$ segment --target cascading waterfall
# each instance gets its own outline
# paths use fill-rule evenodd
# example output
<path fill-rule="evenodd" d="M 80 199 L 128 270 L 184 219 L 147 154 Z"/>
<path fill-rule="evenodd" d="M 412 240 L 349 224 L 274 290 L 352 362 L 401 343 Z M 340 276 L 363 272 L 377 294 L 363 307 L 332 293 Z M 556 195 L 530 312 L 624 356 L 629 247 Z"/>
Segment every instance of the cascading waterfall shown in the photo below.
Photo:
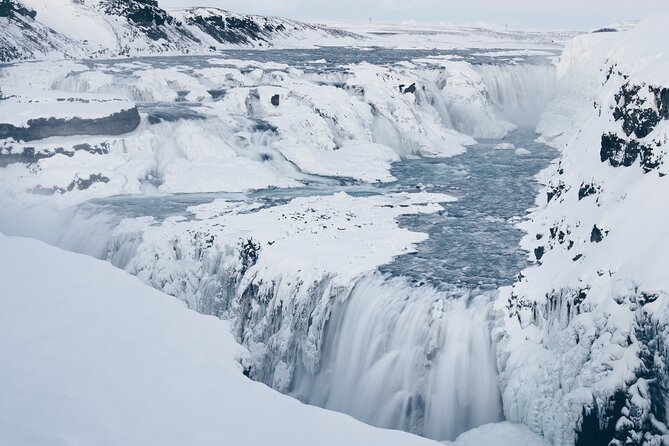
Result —
<path fill-rule="evenodd" d="M 501 117 L 523 127 L 535 127 L 543 111 L 554 93 L 557 83 L 556 66 L 547 64 L 498 65 L 488 64 L 474 66 L 475 70 L 479 73 L 488 91 L 489 97 L 496 108 Z"/>
<path fill-rule="evenodd" d="M 320 364 L 315 369 L 303 366 L 304 359 L 295 354 L 295 371 L 286 386 L 291 394 L 306 402 L 346 413 L 377 426 L 400 429 L 441 440 L 448 440 L 469 429 L 503 419 L 501 399 L 497 383 L 497 374 L 490 336 L 488 314 L 495 292 L 481 294 L 455 287 L 450 291 L 436 290 L 429 285 L 413 286 L 401 277 L 383 276 L 377 273 L 359 280 L 343 300 L 333 299 L 323 339 Z M 434 69 L 421 78 L 422 85 L 415 91 L 418 108 L 400 117 L 415 116 L 434 124 L 429 130 L 434 131 L 438 126 L 465 131 L 480 137 L 502 137 L 512 126 L 502 120 L 521 126 L 533 126 L 555 88 L 555 68 L 550 65 L 467 65 L 464 73 L 455 73 L 457 83 L 439 82 L 444 70 Z M 193 135 L 206 136 L 203 146 L 217 147 L 216 156 L 242 156 L 269 164 L 279 178 L 298 178 L 306 176 L 276 148 L 279 137 L 271 126 L 262 120 L 262 108 L 256 93 L 245 104 L 249 115 L 259 114 L 258 120 L 242 114 L 222 124 L 201 118 L 198 110 L 162 120 L 133 145 L 126 142 L 122 150 L 140 153 L 146 147 L 155 164 L 153 178 L 163 179 L 162 164 L 174 158 L 188 158 Z M 40 234 L 17 221 L 14 229 L 4 222 L 3 232 L 37 237 L 65 248 L 106 259 L 123 268 L 131 262 L 141 241 L 141 234 L 124 233 L 122 238 L 114 239 L 113 230 L 119 218 L 111 212 L 104 217 L 95 206 L 89 209 L 81 206 L 75 214 L 57 218 L 35 214 L 25 217 L 25 221 L 60 222 Z M 392 120 L 372 107 L 372 128 L 369 135 L 354 135 L 392 148 L 402 156 L 419 154 L 409 132 L 399 127 L 403 119 Z M 136 89 L 124 79 L 105 88 L 127 92 L 140 101 L 170 101 L 170 94 Z M 339 73 L 307 73 L 304 78 L 339 86 L 345 84 L 347 76 Z M 70 76 L 58 84 L 58 88 L 85 91 L 93 87 L 76 76 Z M 200 270 L 191 283 L 204 288 L 213 284 L 201 279 L 205 274 Z M 303 311 L 303 326 L 311 325 L 312 306 Z M 274 364 L 268 364 L 265 382 L 273 384 Z M 331 125 L 335 140 L 343 139 L 343 131 Z M 217 307 L 206 301 L 199 309 L 204 312 Z M 55 227 L 65 228 L 65 234 L 47 234 Z M 185 128 L 183 138 L 173 138 L 179 128 Z M 225 271 L 215 271 L 212 277 L 220 281 Z M 263 323 L 278 326 L 282 325 L 275 320 Z M 233 249 L 218 256 L 236 254 Z M 243 297 L 244 290 L 230 292 Z M 173 292 L 187 302 L 189 297 Z M 286 317 L 279 312 L 268 316 Z M 140 212 L 129 217 L 147 216 Z M 172 106 L 172 113 L 183 112 Z M 267 187 L 260 181 L 258 188 Z"/>
<path fill-rule="evenodd" d="M 424 79 L 424 85 L 428 94 L 426 100 L 437 112 L 443 125 L 448 128 L 454 128 L 454 126 L 446 105 L 439 89 L 433 81 L 428 79 Z M 419 93 L 419 99 L 423 99 L 423 95 Z"/>
<path fill-rule="evenodd" d="M 428 286 L 416 287 L 408 285 L 404 279 L 375 276 L 361 280 L 356 286 L 347 301 L 335 303 L 324 341 L 322 366 L 314 376 L 303 368 L 297 370 L 292 394 L 308 403 L 343 412 L 376 426 L 400 429 L 441 440 L 450 439 L 471 428 L 502 419 L 501 400 L 497 383 L 497 375 L 487 322 L 488 306 L 493 294 L 474 297 L 464 290 L 455 290 L 451 293 L 439 292 Z"/>

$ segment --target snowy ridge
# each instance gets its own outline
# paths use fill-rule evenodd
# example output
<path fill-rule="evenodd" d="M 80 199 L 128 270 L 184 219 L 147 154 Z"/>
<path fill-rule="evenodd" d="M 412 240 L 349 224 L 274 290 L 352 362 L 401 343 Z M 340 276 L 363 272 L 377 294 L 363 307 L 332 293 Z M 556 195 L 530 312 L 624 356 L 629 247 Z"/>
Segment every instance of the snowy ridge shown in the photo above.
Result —
<path fill-rule="evenodd" d="M 559 67 L 558 93 L 539 127 L 544 138 L 561 149 L 561 158 L 541 175 L 546 186 L 529 220 L 522 225 L 528 234 L 522 245 L 533 253 L 538 265 L 525 271 L 517 284 L 503 292 L 497 308 L 505 317 L 499 336 L 498 360 L 507 420 L 525 423 L 554 444 L 602 444 L 661 445 L 669 442 L 666 407 L 669 319 L 668 283 L 664 256 L 669 250 L 666 218 L 669 214 L 665 159 L 669 140 L 669 53 L 656 38 L 667 22 L 667 14 L 648 18 L 632 30 L 616 33 L 600 33 L 579 37 L 567 46 Z"/>
<path fill-rule="evenodd" d="M 280 18 L 238 14 L 216 8 L 199 7 L 162 9 L 156 0 L 0 0 L 0 62 L 49 58 L 94 58 L 167 54 L 214 54 L 221 50 L 233 48 L 264 48 L 365 47 L 444 49 L 480 48 L 488 50 L 481 55 L 500 55 L 503 48 L 510 59 L 519 60 L 522 55 L 555 54 L 567 40 L 578 33 L 567 31 L 542 32 L 532 31 L 502 31 L 498 29 L 481 27 L 389 25 L 361 26 L 349 23 L 315 24 Z"/>
<path fill-rule="evenodd" d="M 168 10 L 162 9 L 155 0 L 2 0 L 0 6 L 0 62 L 29 59 L 131 56 L 157 54 L 207 54 L 223 48 L 238 47 L 271 47 L 278 44 L 284 47 L 299 46 L 313 46 L 313 42 L 343 41 L 353 43 L 362 37 L 346 31 L 331 29 L 322 25 L 308 24 L 292 20 L 237 14 L 214 8 L 192 8 Z"/>

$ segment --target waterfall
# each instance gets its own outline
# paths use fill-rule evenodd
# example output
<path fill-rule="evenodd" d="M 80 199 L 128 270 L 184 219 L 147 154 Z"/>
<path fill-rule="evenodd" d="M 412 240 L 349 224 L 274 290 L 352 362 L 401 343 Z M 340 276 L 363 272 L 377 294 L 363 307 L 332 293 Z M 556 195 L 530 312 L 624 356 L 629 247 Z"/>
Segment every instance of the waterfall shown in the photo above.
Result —
<path fill-rule="evenodd" d="M 556 89 L 557 80 L 556 69 L 554 65 L 543 64 L 537 65 L 526 64 L 518 65 L 500 65 L 486 64 L 484 65 L 474 65 L 474 69 L 479 73 L 487 89 L 490 100 L 495 107 L 501 118 L 523 127 L 536 127 L 542 112 L 546 107 Z"/>
<path fill-rule="evenodd" d="M 321 367 L 315 375 L 302 368 L 297 368 L 292 394 L 308 403 L 349 414 L 363 421 L 380 427 L 400 429 L 440 440 L 451 440 L 464 431 L 484 424 L 502 420 L 501 398 L 497 384 L 497 373 L 487 323 L 488 305 L 494 296 L 485 294 L 474 298 L 465 290 L 455 290 L 451 293 L 439 292 L 428 286 L 414 287 L 401 278 L 388 278 L 377 275 L 358 282 L 347 301 L 336 303 L 326 329 Z"/>
<path fill-rule="evenodd" d="M 176 200 L 170 195 L 124 198 L 129 193 L 140 193 L 148 183 L 169 194 L 296 187 L 330 180 L 328 166 L 358 164 L 346 158 L 346 143 L 361 143 L 359 151 L 388 147 L 379 163 L 382 169 L 393 159 L 387 154 L 445 156 L 459 153 L 475 141 L 469 137 L 502 138 L 515 126 L 534 126 L 555 88 L 555 67 L 542 65 L 472 65 L 463 61 L 410 73 L 363 66 L 349 72 L 302 73 L 288 72 L 275 76 L 297 79 L 249 88 L 241 70 L 206 81 L 181 72 L 177 84 L 156 81 L 157 70 L 139 78 L 97 73 L 72 75 L 54 84 L 58 88 L 75 91 L 119 92 L 138 100 L 148 120 L 139 132 L 111 145 L 110 154 L 127 160 L 132 169 L 117 166 L 127 184 L 117 192 L 125 196 L 67 210 L 32 207 L 14 219 L 0 221 L 2 232 L 37 237 L 64 248 L 105 259 L 169 294 L 173 294 L 198 311 L 232 319 L 240 342 L 249 348 L 256 362 L 250 376 L 309 403 L 342 412 L 379 427 L 401 429 L 439 440 L 452 440 L 465 430 L 504 419 L 489 326 L 489 310 L 496 292 L 481 294 L 453 286 L 450 291 L 409 284 L 406 279 L 369 272 L 369 276 L 332 287 L 328 277 L 304 284 L 304 296 L 289 294 L 299 288 L 278 275 L 275 282 L 242 281 L 246 269 L 239 266 L 239 240 L 229 240 L 227 248 L 213 252 L 196 229 L 177 235 L 168 226 L 193 217 L 187 206 L 212 201 L 215 196 Z M 221 97 L 201 99 L 213 87 L 229 92 Z M 399 83 L 418 85 L 412 93 L 398 92 Z M 178 102 L 180 90 L 188 90 L 193 103 Z M 277 91 L 283 94 L 280 109 L 269 101 Z M 167 81 L 176 74 L 159 71 Z M 372 154 L 362 162 L 379 162 Z M 252 293 L 262 284 L 267 293 Z M 219 172 L 219 166 L 237 166 Z M 303 279 L 296 273 L 293 284 Z M 321 83 L 333 88 L 320 90 Z M 208 232 L 206 221 L 201 235 Z"/>

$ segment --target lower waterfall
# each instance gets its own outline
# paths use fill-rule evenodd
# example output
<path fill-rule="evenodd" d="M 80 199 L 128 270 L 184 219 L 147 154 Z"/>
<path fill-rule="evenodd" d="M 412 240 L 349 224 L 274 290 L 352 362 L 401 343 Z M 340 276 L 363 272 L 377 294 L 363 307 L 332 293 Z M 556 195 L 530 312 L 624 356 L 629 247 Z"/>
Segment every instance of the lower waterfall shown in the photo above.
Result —
<path fill-rule="evenodd" d="M 356 285 L 348 300 L 336 303 L 326 330 L 320 371 L 314 375 L 299 367 L 296 372 L 292 394 L 308 403 L 347 413 L 361 420 L 380 427 L 400 429 L 437 439 L 453 439 L 468 429 L 503 419 L 496 369 L 487 322 L 488 306 L 495 293 L 474 296 L 463 290 L 454 289 L 452 293 L 437 291 L 428 285 L 420 287 L 411 286 L 402 278 L 387 279 L 379 276 L 363 279 Z"/>

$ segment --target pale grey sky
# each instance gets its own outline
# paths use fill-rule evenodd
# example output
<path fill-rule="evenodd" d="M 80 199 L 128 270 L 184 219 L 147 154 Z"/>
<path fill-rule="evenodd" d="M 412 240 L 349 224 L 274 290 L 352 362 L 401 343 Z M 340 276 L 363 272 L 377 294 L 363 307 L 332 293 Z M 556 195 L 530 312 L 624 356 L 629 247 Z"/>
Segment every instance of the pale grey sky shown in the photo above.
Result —
<path fill-rule="evenodd" d="M 445 22 L 457 24 L 479 21 L 529 28 L 572 28 L 587 29 L 604 26 L 613 22 L 640 19 L 651 13 L 669 9 L 669 0 L 159 0 L 163 6 L 216 6 L 238 12 L 285 16 L 292 18 L 319 20 L 358 20 L 365 21 L 371 16 L 375 22 L 388 21 L 397 22 L 411 20 L 430 22 Z"/>

